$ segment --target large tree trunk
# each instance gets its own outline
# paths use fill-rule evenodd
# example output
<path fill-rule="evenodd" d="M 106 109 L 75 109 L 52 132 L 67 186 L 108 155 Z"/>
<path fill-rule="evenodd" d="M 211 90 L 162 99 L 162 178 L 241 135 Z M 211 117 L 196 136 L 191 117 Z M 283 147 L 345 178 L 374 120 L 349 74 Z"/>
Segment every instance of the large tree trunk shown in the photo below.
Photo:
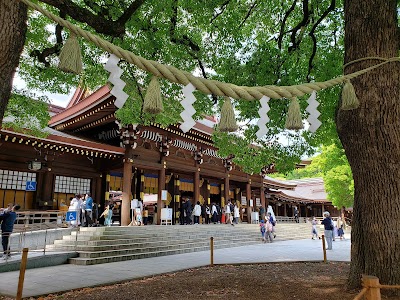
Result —
<path fill-rule="evenodd" d="M 393 62 L 357 78 L 352 81 L 361 104 L 359 109 L 348 111 L 339 111 L 337 117 L 338 132 L 353 172 L 355 189 L 354 210 L 354 218 L 352 230 L 351 265 L 348 283 L 351 288 L 359 287 L 361 274 L 376 275 L 384 284 L 400 284 L 400 135 L 400 95 L 399 62 Z M 371 56 L 389 58 L 398 56 L 398 45 L 396 0 L 345 0 L 345 63 Z M 350 73 L 380 62 L 376 60 L 366 60 L 347 67 L 345 72 Z"/>
<path fill-rule="evenodd" d="M 5 110 L 7 106 L 11 92 L 13 79 L 15 71 L 19 63 L 19 59 L 24 45 L 27 25 L 26 26 L 27 16 L 27 8 L 25 4 L 20 3 L 20 1 L 12 0 L 0 0 L 0 125 L 1 125 Z"/>

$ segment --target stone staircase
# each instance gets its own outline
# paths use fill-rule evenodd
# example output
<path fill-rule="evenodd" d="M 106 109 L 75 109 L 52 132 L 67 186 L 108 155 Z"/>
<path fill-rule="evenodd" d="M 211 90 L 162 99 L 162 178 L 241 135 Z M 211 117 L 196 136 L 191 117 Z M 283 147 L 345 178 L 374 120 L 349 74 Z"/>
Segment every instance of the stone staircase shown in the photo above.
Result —
<path fill-rule="evenodd" d="M 80 265 L 89 265 L 120 261 L 137 259 L 210 250 L 210 237 L 214 237 L 214 249 L 242 246 L 260 243 L 261 237 L 258 224 L 239 224 L 234 226 L 222 224 L 211 225 L 190 225 L 158 226 L 122 227 L 105 227 L 81 228 L 79 232 L 75 231 L 70 235 L 64 236 L 62 240 L 56 240 L 53 245 L 48 246 L 47 251 L 76 251 L 79 257 L 69 259 L 69 263 Z M 280 223 L 277 227 L 277 236 L 275 241 L 294 239 L 311 238 L 311 224 L 284 224 Z"/>

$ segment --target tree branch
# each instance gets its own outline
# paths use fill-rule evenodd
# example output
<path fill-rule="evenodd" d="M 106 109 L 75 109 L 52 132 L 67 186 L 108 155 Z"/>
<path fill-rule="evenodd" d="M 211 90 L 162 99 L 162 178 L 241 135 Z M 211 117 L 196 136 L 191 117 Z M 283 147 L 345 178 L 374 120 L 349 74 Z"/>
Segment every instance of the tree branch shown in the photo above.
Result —
<path fill-rule="evenodd" d="M 250 16 L 253 10 L 257 5 L 257 1 L 254 1 L 254 2 L 251 6 L 242 22 L 240 24 L 238 28 L 239 29 L 241 28 Z"/>
<path fill-rule="evenodd" d="M 334 10 L 336 5 L 336 1 L 335 0 L 331 0 L 330 6 L 325 10 L 319 19 L 315 22 L 310 31 L 309 34 L 313 42 L 313 48 L 312 53 L 309 59 L 308 66 L 307 81 L 311 80 L 310 76 L 312 68 L 313 68 L 313 60 L 316 54 L 317 48 L 317 41 L 315 35 L 315 31 L 318 26 L 327 16 L 330 12 Z"/>
<path fill-rule="evenodd" d="M 288 32 L 284 32 L 284 27 L 285 29 L 286 22 L 288 18 L 293 11 L 296 5 L 297 1 L 298 0 L 294 0 L 294 1 L 291 6 L 286 12 L 283 19 L 281 24 L 280 33 L 278 39 L 278 46 L 281 51 L 282 47 L 282 40 L 285 33 L 287 33 Z"/>
<path fill-rule="evenodd" d="M 55 28 L 56 42 L 54 46 L 46 48 L 41 51 L 37 49 L 32 51 L 31 50 L 30 56 L 38 59 L 39 62 L 43 63 L 45 67 L 49 67 L 51 62 L 47 61 L 47 57 L 54 54 L 58 55 L 60 53 L 62 46 L 63 40 L 62 35 L 62 31 L 63 27 L 61 25 L 57 24 Z M 66 15 L 66 14 L 62 12 L 60 12 L 60 17 L 65 19 Z"/>
<path fill-rule="evenodd" d="M 227 6 L 230 2 L 232 0 L 229 0 L 225 1 L 222 5 L 221 4 L 220 11 L 215 13 L 210 22 L 210 24 L 214 22 L 213 21 L 217 19 L 225 10 Z"/>
<path fill-rule="evenodd" d="M 301 41 L 301 38 L 300 38 L 296 40 L 296 36 L 298 31 L 302 31 L 307 24 L 309 23 L 310 15 L 309 11 L 308 6 L 309 5 L 308 0 L 303 0 L 303 19 L 292 29 L 291 40 L 292 45 L 290 46 L 288 50 L 289 52 L 293 51 L 297 49 Z"/>
<path fill-rule="evenodd" d="M 116 37 L 122 37 L 125 33 L 125 27 L 126 23 L 134 13 L 138 10 L 145 0 L 137 0 L 133 2 L 121 16 L 117 21 L 110 20 L 104 17 L 104 12 L 101 14 L 96 15 L 86 8 L 81 7 L 70 0 L 41 0 L 41 1 L 59 9 L 59 10 L 64 12 L 75 20 L 80 22 L 85 23 L 92 27 L 96 32 Z M 105 14 L 107 16 L 109 14 Z"/>

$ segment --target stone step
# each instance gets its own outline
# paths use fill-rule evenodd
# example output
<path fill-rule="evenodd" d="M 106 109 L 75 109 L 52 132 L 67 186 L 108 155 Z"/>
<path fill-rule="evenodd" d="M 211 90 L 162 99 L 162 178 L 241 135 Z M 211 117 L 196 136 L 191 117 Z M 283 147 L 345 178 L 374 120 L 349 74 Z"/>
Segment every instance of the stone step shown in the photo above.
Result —
<path fill-rule="evenodd" d="M 69 259 L 70 263 L 78 265 L 90 265 L 121 261 L 138 259 L 154 257 L 162 256 L 179 254 L 188 253 L 194 252 L 205 251 L 209 250 L 209 245 L 207 246 L 188 248 L 177 249 L 161 251 L 155 251 L 143 253 L 138 253 L 122 255 L 104 257 L 94 258 L 84 258 L 78 257 Z M 219 249 L 223 248 L 232 247 L 232 245 L 227 246 L 226 244 L 221 244 L 214 246 L 215 249 Z M 234 245 L 236 247 L 250 244 L 247 240 L 246 242 L 238 243 Z M 255 241 L 253 244 L 260 243 Z"/>
<path fill-rule="evenodd" d="M 197 241 L 190 244 L 185 243 L 175 244 L 142 248 L 130 247 L 122 249 L 111 250 L 101 251 L 78 251 L 79 257 L 84 258 L 95 258 L 115 256 L 125 255 L 138 253 L 159 252 L 173 250 L 183 249 L 188 248 L 209 247 L 211 241 Z M 243 244 L 254 243 L 258 241 L 254 239 L 250 239 L 246 240 L 229 240 L 231 241 L 223 240 L 215 240 L 214 245 L 222 244 L 226 247 L 233 247 L 238 244 Z"/>

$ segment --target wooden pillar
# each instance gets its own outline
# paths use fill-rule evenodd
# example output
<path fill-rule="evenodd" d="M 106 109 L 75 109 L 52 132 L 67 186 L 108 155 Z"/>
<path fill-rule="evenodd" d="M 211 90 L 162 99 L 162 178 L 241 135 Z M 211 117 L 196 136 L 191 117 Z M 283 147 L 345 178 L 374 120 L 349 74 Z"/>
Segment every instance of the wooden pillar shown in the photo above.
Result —
<path fill-rule="evenodd" d="M 324 204 L 321 204 L 322 211 L 321 218 L 323 216 L 325 209 Z"/>
<path fill-rule="evenodd" d="M 221 211 L 225 205 L 225 186 L 226 185 L 222 184 L 220 186 L 220 191 L 221 205 L 220 203 Z"/>
<path fill-rule="evenodd" d="M 200 182 L 200 168 L 197 168 L 194 174 L 194 181 L 193 179 L 194 184 L 193 189 L 194 187 L 194 205 L 196 205 L 199 200 L 200 192 L 200 186 L 199 188 Z"/>
<path fill-rule="evenodd" d="M 131 183 L 132 181 L 131 186 L 131 190 L 132 198 L 135 199 L 136 199 L 137 180 L 138 172 L 136 168 L 135 168 L 133 173 Z"/>
<path fill-rule="evenodd" d="M 230 175 L 228 173 L 224 180 L 224 185 L 225 189 L 224 192 L 224 197 L 226 202 L 225 205 L 230 199 L 229 193 L 230 189 L 230 184 L 229 179 Z"/>
<path fill-rule="evenodd" d="M 283 204 L 284 212 L 283 214 L 286 218 L 288 216 L 287 213 L 287 207 L 285 202 L 283 202 Z"/>
<path fill-rule="evenodd" d="M 105 204 L 107 204 L 107 202 L 109 199 L 110 183 L 111 178 L 110 173 L 109 175 L 108 173 L 104 175 L 106 176 L 105 183 L 105 196 L 104 194 L 105 200 Z"/>
<path fill-rule="evenodd" d="M 166 178 L 165 179 L 166 171 L 166 163 L 163 158 L 162 162 L 161 160 L 162 167 L 158 173 L 158 189 L 157 208 L 157 225 L 160 225 L 161 223 L 161 209 L 163 208 L 163 204 L 161 196 L 162 190 L 165 190 Z"/>
<path fill-rule="evenodd" d="M 260 189 L 260 195 L 261 205 L 265 210 L 267 209 L 266 204 L 265 193 L 265 189 L 266 188 L 262 187 Z"/>
<path fill-rule="evenodd" d="M 130 157 L 127 155 L 123 162 L 123 191 L 122 195 L 121 214 L 121 226 L 127 226 L 131 223 L 130 216 L 130 210 L 131 190 L 132 170 L 132 166 L 133 160 L 127 157 Z M 129 153 L 129 151 L 126 152 Z"/>
<path fill-rule="evenodd" d="M 249 180 L 249 181 L 246 185 L 246 191 L 247 209 L 247 222 L 250 224 L 252 222 L 251 217 L 252 207 L 250 207 L 251 191 L 251 180 Z M 253 204 L 254 206 L 254 203 Z"/>
<path fill-rule="evenodd" d="M 98 204 L 101 203 L 102 193 L 102 177 L 97 177 L 96 180 L 96 187 L 93 200 Z"/>

